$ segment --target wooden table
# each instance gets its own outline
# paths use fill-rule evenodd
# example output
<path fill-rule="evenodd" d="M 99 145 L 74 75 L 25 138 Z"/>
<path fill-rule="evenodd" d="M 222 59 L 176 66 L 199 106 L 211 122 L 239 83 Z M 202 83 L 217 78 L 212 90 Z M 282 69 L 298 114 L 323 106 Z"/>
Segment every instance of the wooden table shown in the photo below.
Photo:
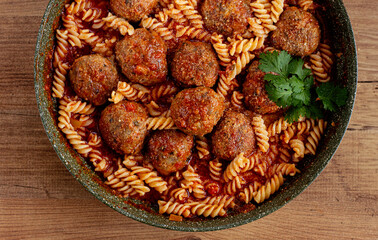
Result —
<path fill-rule="evenodd" d="M 358 48 L 359 66 L 359 80 L 356 104 L 349 128 L 336 154 L 327 167 L 312 185 L 288 205 L 261 220 L 228 230 L 204 233 L 187 233 L 165 230 L 149 226 L 130 219 L 112 210 L 96 199 L 76 181 L 72 177 L 58 158 L 44 132 L 37 108 L 34 90 L 33 69 L 34 50 L 40 21 L 49 0 L 21 0 L 17 1 L 1 0 L 0 5 L 0 178 L 0 239 L 60 239 L 64 238 L 83 239 L 109 238 L 120 239 L 366 239 L 378 239 L 378 144 L 378 66 L 378 0 L 344 0 L 354 28 Z"/>

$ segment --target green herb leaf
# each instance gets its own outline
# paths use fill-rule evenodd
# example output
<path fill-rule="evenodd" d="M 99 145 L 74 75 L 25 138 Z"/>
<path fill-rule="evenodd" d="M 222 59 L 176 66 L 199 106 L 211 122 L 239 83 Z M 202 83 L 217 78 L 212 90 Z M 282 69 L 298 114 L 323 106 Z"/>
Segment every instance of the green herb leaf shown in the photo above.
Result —
<path fill-rule="evenodd" d="M 265 53 L 260 54 L 261 59 L 260 62 L 259 69 L 266 73 L 271 72 L 287 77 L 288 75 L 288 67 L 289 63 L 292 59 L 290 54 L 285 51 L 282 51 L 279 53 L 276 51 Z"/>
<path fill-rule="evenodd" d="M 288 67 L 289 74 L 297 75 L 298 78 L 302 80 L 303 80 L 310 75 L 311 75 L 311 70 L 309 69 L 303 68 L 304 62 L 304 60 L 300 58 L 293 58 L 290 62 L 289 66 Z"/>
<path fill-rule="evenodd" d="M 346 89 L 338 87 L 331 83 L 322 83 L 317 89 L 314 85 L 314 79 L 311 74 L 311 70 L 304 68 L 304 61 L 300 58 L 294 58 L 285 51 L 278 52 L 274 51 L 260 54 L 260 63 L 259 67 L 263 72 L 268 73 L 263 77 L 267 82 L 265 86 L 267 92 L 270 100 L 274 101 L 279 107 L 288 108 L 285 118 L 290 122 L 298 120 L 302 116 L 317 119 L 323 117 L 322 108 L 335 112 L 337 108 L 345 104 L 348 96 Z"/>
<path fill-rule="evenodd" d="M 308 117 L 307 110 L 305 106 L 301 106 L 299 107 L 292 107 L 288 109 L 285 116 L 285 120 L 286 120 L 290 123 L 291 123 L 298 120 L 301 117 Z"/>
<path fill-rule="evenodd" d="M 318 88 L 317 86 L 316 91 L 318 97 L 323 103 L 325 109 L 328 110 L 332 111 L 336 111 L 337 107 L 339 107 L 345 105 L 348 96 L 347 93 L 347 89 L 339 87 L 330 82 L 329 82 L 321 84 Z"/>

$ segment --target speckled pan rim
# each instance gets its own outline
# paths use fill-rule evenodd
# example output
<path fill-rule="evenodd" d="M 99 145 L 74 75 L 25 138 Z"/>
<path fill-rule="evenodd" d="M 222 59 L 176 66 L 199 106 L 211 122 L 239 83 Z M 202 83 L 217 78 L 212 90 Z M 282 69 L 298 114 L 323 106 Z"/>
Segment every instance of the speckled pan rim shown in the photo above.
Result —
<path fill-rule="evenodd" d="M 200 231 L 211 231 L 220 230 L 242 225 L 259 219 L 277 210 L 293 199 L 309 186 L 327 165 L 337 149 L 346 131 L 353 109 L 357 85 L 357 55 L 351 23 L 341 0 L 329 0 L 327 3 L 336 11 L 335 18 L 338 22 L 338 34 L 342 34 L 333 38 L 338 39 L 347 39 L 347 46 L 342 47 L 345 51 L 342 62 L 343 67 L 337 68 L 338 75 L 337 79 L 346 78 L 346 83 L 350 96 L 347 104 L 338 114 L 331 116 L 332 120 L 339 123 L 332 133 L 328 131 L 324 141 L 326 144 L 321 145 L 318 150 L 317 160 L 310 162 L 303 171 L 285 184 L 278 194 L 273 195 L 270 200 L 260 205 L 254 210 L 250 212 L 237 214 L 224 218 L 208 219 L 204 221 L 191 221 L 175 222 L 169 221 L 168 217 L 145 211 L 133 206 L 141 202 L 135 201 L 130 201 L 134 204 L 128 204 L 121 198 L 113 195 L 96 174 L 92 171 L 90 167 L 68 144 L 65 138 L 57 127 L 53 112 L 57 101 L 49 99 L 48 92 L 44 90 L 45 85 L 44 72 L 46 68 L 45 63 L 46 57 L 52 47 L 54 28 L 54 21 L 59 15 L 64 5 L 64 1 L 56 0 L 50 0 L 41 23 L 36 46 L 34 67 L 35 89 L 38 106 L 43 125 L 47 135 L 57 154 L 70 173 L 91 193 L 98 199 L 110 207 L 122 214 L 135 220 L 154 226 L 174 230 L 195 232 Z M 343 70 L 347 65 L 347 71 Z"/>

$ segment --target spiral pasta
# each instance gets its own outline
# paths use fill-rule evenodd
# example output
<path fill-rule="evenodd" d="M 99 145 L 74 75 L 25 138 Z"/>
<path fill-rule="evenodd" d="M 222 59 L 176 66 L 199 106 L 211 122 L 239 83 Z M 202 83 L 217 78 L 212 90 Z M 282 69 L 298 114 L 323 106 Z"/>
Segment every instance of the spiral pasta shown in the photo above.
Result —
<path fill-rule="evenodd" d="M 96 133 L 90 133 L 88 137 L 88 144 L 89 146 L 98 148 L 102 146 L 102 140 L 100 136 Z"/>
<path fill-rule="evenodd" d="M 151 101 L 151 102 L 145 105 L 150 116 L 155 117 L 157 117 L 161 115 L 163 111 L 159 105 L 154 101 Z"/>
<path fill-rule="evenodd" d="M 175 189 L 174 189 L 170 192 L 170 196 L 175 198 L 176 199 L 180 200 L 178 201 L 183 201 L 189 197 L 188 190 L 185 188 L 177 188 Z"/>
<path fill-rule="evenodd" d="M 243 108 L 243 103 L 244 95 L 241 93 L 237 91 L 233 91 L 232 95 L 231 96 L 231 105 L 235 107 L 236 108 Z"/>
<path fill-rule="evenodd" d="M 129 84 L 125 82 L 119 81 L 118 84 L 117 90 L 112 92 L 111 97 L 109 100 L 111 102 L 117 103 L 121 101 L 125 98 L 131 101 L 139 100 L 143 100 L 148 94 L 150 92 L 146 91 L 142 91 L 137 89 Z"/>
<path fill-rule="evenodd" d="M 92 22 L 97 19 L 99 19 L 102 14 L 102 11 L 99 9 L 84 9 L 83 12 L 82 20 L 86 22 Z"/>
<path fill-rule="evenodd" d="M 155 18 L 160 22 L 163 23 L 163 24 L 168 22 L 169 18 L 169 10 L 167 8 L 163 8 L 161 12 L 160 10 L 159 12 L 155 14 Z"/>
<path fill-rule="evenodd" d="M 244 153 L 240 153 L 235 159 L 231 161 L 231 162 L 227 167 L 223 175 L 224 180 L 227 182 L 231 181 L 235 177 L 236 177 L 243 168 L 247 163 L 249 161 L 245 156 L 244 158 Z"/>
<path fill-rule="evenodd" d="M 314 8 L 313 4 L 313 0 L 298 0 L 297 3 L 303 10 L 309 10 Z"/>
<path fill-rule="evenodd" d="M 292 157 L 290 152 L 289 147 L 283 147 L 278 150 L 280 151 L 279 156 L 280 160 L 284 162 L 288 162 L 291 161 Z"/>
<path fill-rule="evenodd" d="M 316 151 L 318 145 L 325 128 L 326 128 L 327 124 L 328 123 L 323 120 L 319 120 L 317 126 L 315 126 L 308 136 L 307 141 L 305 145 L 305 154 L 310 154 L 315 155 Z"/>
<path fill-rule="evenodd" d="M 223 216 L 227 213 L 226 212 L 224 209 L 224 205 L 222 204 L 218 205 L 214 204 L 207 204 L 201 203 L 195 202 L 197 203 L 192 204 L 191 209 L 192 214 L 194 214 L 200 216 L 202 215 L 206 217 L 211 216 L 209 217 Z"/>
<path fill-rule="evenodd" d="M 164 27 L 164 24 L 160 22 L 155 18 L 148 17 L 144 17 L 146 18 L 143 18 L 140 24 L 142 27 L 150 30 L 154 31 L 160 35 L 162 39 L 167 41 L 168 40 L 172 39 L 174 36 L 172 32 L 166 27 Z"/>
<path fill-rule="evenodd" d="M 211 42 L 216 52 L 218 57 L 220 60 L 220 65 L 225 66 L 226 66 L 231 63 L 232 60 L 230 56 L 229 49 L 228 45 L 224 43 L 224 40 L 222 35 L 219 35 L 215 33 L 214 32 L 211 36 Z"/>
<path fill-rule="evenodd" d="M 170 3 L 171 5 L 172 0 L 159 0 L 159 3 L 161 6 L 166 8 Z"/>
<path fill-rule="evenodd" d="M 174 4 L 170 4 L 166 7 L 168 7 L 167 15 L 171 18 L 176 22 L 180 24 L 184 24 L 188 22 L 188 20 L 185 16 L 181 10 L 175 8 Z"/>
<path fill-rule="evenodd" d="M 78 38 L 88 44 L 93 47 L 97 45 L 95 44 L 102 43 L 104 41 L 103 38 L 102 38 L 89 30 L 90 29 L 80 29 L 79 32 Z"/>
<path fill-rule="evenodd" d="M 258 189 L 261 187 L 261 183 L 255 181 L 251 184 L 250 184 L 246 187 L 239 193 L 239 196 L 240 200 L 246 203 L 249 203 L 253 198 L 256 194 Z"/>
<path fill-rule="evenodd" d="M 236 206 L 235 201 L 234 202 L 235 197 L 230 195 L 223 195 L 225 196 L 220 195 L 220 196 L 211 197 L 207 197 L 207 198 L 199 202 L 205 204 L 210 204 L 223 205 L 225 209 L 226 208 L 233 208 Z"/>
<path fill-rule="evenodd" d="M 209 166 L 210 176 L 213 180 L 218 181 L 221 179 L 222 171 L 222 163 L 216 160 L 214 160 L 209 162 Z"/>
<path fill-rule="evenodd" d="M 76 31 L 71 29 L 66 30 L 68 31 L 67 38 L 68 36 L 68 44 L 69 42 L 72 47 L 77 47 L 81 48 L 82 47 L 82 43 L 80 38 L 79 37 L 79 32 Z"/>
<path fill-rule="evenodd" d="M 316 52 L 318 53 L 312 54 L 310 56 L 310 66 L 306 65 L 304 66 L 307 68 L 311 69 L 314 76 L 317 81 L 322 83 L 330 81 L 330 77 L 326 68 L 323 62 L 323 59 L 320 52 Z"/>
<path fill-rule="evenodd" d="M 282 174 L 283 176 L 286 175 L 294 176 L 295 174 L 301 172 L 296 168 L 295 164 L 284 163 L 280 163 L 273 166 L 273 174 Z"/>
<path fill-rule="evenodd" d="M 244 179 L 239 176 L 236 176 L 233 180 L 227 183 L 226 188 L 226 193 L 230 195 L 234 194 L 235 193 L 240 189 L 242 188 L 242 186 L 247 182 Z"/>
<path fill-rule="evenodd" d="M 298 139 L 291 139 L 289 143 L 291 148 L 292 148 L 295 153 L 294 153 L 293 157 L 294 161 L 298 161 L 300 159 L 298 158 L 303 158 L 305 153 L 305 147 L 303 141 L 302 141 Z"/>
<path fill-rule="evenodd" d="M 190 4 L 188 0 L 174 0 L 175 5 L 178 10 L 182 11 L 183 15 L 187 18 L 192 26 L 196 28 L 203 28 L 203 22 L 202 17 L 198 12 L 198 11 L 194 9 L 194 6 Z"/>
<path fill-rule="evenodd" d="M 230 43 L 231 47 L 229 51 L 230 55 L 233 56 L 236 54 L 239 54 L 247 52 L 251 52 L 258 49 L 262 48 L 264 44 L 264 40 L 266 40 L 262 37 L 255 37 L 257 38 L 245 39 L 241 38 Z"/>
<path fill-rule="evenodd" d="M 65 110 L 68 112 L 72 113 L 76 113 L 85 115 L 89 115 L 93 113 L 95 110 L 95 108 L 92 104 L 80 101 L 73 101 L 69 103 L 68 103 Z"/>
<path fill-rule="evenodd" d="M 152 99 L 152 100 L 157 101 L 161 98 L 169 96 L 174 94 L 178 92 L 179 90 L 175 85 L 171 84 L 162 84 L 164 85 L 157 86 L 152 89 L 150 95 Z"/>
<path fill-rule="evenodd" d="M 58 122 L 59 120 L 58 127 L 62 129 L 61 130 L 66 136 L 66 137 L 75 150 L 80 154 L 85 157 L 89 156 L 88 155 L 92 150 L 92 149 L 82 138 L 78 133 L 73 127 L 71 123 L 71 118 L 70 120 L 71 115 L 70 113 L 65 111 L 61 109 L 60 111 L 59 109 L 59 113 Z"/>
<path fill-rule="evenodd" d="M 123 163 L 125 167 L 131 170 L 131 168 L 137 165 L 137 164 L 142 162 L 144 158 L 143 157 L 142 155 L 126 155 L 125 154 Z"/>
<path fill-rule="evenodd" d="M 262 152 L 267 152 L 269 148 L 269 139 L 268 132 L 266 129 L 266 127 L 261 115 L 259 115 L 254 117 L 253 116 L 252 123 L 253 129 L 256 136 L 257 144 L 259 148 Z"/>
<path fill-rule="evenodd" d="M 274 26 L 274 22 L 271 15 L 271 9 L 273 8 L 272 4 L 268 4 L 263 1 L 259 0 L 256 1 L 250 4 L 253 12 L 256 18 L 253 18 L 255 23 L 264 27 L 264 35 L 263 32 L 258 32 L 252 31 L 254 32 L 256 36 L 263 37 L 267 37 L 267 34 L 271 31 L 275 30 L 277 28 Z M 252 30 L 257 27 L 252 25 L 251 25 L 252 29 Z"/>
<path fill-rule="evenodd" d="M 248 63 L 249 63 L 254 59 L 255 55 L 248 52 L 243 52 L 238 56 L 231 66 L 230 70 L 227 75 L 227 81 L 229 82 L 233 79 L 240 73 L 241 73 L 242 69 L 245 68 Z"/>
<path fill-rule="evenodd" d="M 129 177 L 130 173 L 127 169 L 120 167 L 116 172 L 108 176 L 107 177 L 107 181 L 105 181 L 105 184 L 109 185 L 111 188 L 115 189 L 125 197 L 132 196 L 138 194 L 138 192 L 124 181 L 123 182 L 123 178 Z"/>
<path fill-rule="evenodd" d="M 169 201 L 158 200 L 159 209 L 159 213 L 162 214 L 166 213 L 169 214 L 175 214 L 180 216 L 189 217 L 191 214 L 190 209 L 191 207 L 185 204 L 181 204 L 177 202 Z"/>
<path fill-rule="evenodd" d="M 264 177 L 265 176 L 268 169 L 270 165 L 269 165 L 267 161 L 263 161 L 260 163 L 255 165 L 255 167 L 253 169 L 254 172 Z"/>
<path fill-rule="evenodd" d="M 68 14 L 63 16 L 62 15 L 62 19 L 63 25 L 65 29 L 63 30 L 71 30 L 75 32 L 78 32 L 80 28 L 81 30 L 83 27 L 82 20 L 79 19 L 72 15 Z"/>
<path fill-rule="evenodd" d="M 134 27 L 126 20 L 122 18 L 116 16 L 109 12 L 107 16 L 108 17 L 102 18 L 102 20 L 107 27 L 112 29 L 117 30 L 123 35 L 129 34 L 127 35 L 133 35 L 134 33 Z"/>
<path fill-rule="evenodd" d="M 249 31 L 253 33 L 253 35 L 254 35 L 260 38 L 265 38 L 267 37 L 269 32 L 262 24 L 261 20 L 257 18 L 253 17 L 252 18 L 248 18 L 247 20 L 250 26 L 249 29 Z"/>
<path fill-rule="evenodd" d="M 170 117 L 151 117 L 153 118 L 148 118 L 146 122 L 147 128 L 149 131 L 150 129 L 154 130 L 173 129 L 174 127 L 174 123 L 172 118 Z"/>
<path fill-rule="evenodd" d="M 134 173 L 121 166 L 120 166 L 118 170 L 111 175 L 107 177 L 107 181 L 105 183 L 109 185 L 114 188 L 115 187 L 119 188 L 119 187 L 123 188 L 127 185 L 131 187 L 141 196 L 150 191 L 149 187 L 145 186 L 143 181 Z M 119 190 L 118 188 L 118 191 L 123 192 Z"/>
<path fill-rule="evenodd" d="M 236 79 L 234 79 L 228 80 L 226 74 L 221 73 L 219 79 L 217 86 L 216 92 L 221 96 L 226 99 L 226 98 L 231 91 L 236 87 L 238 86 Z"/>
<path fill-rule="evenodd" d="M 107 157 L 102 155 L 102 154 L 99 150 L 95 149 L 92 149 L 89 154 L 89 159 L 92 163 L 95 168 L 96 173 L 97 172 L 101 172 L 105 178 L 111 175 L 114 171 L 114 167 L 111 160 Z"/>
<path fill-rule="evenodd" d="M 273 0 L 271 3 L 271 18 L 275 24 L 278 21 L 280 16 L 283 11 L 284 4 L 284 0 Z"/>
<path fill-rule="evenodd" d="M 80 0 L 76 0 L 70 4 L 68 4 L 65 6 L 68 14 L 77 15 L 86 10 L 90 8 L 91 7 L 91 3 L 90 1 Z"/>
<path fill-rule="evenodd" d="M 206 41 L 210 41 L 211 37 L 211 34 L 203 28 L 197 28 L 195 27 L 178 25 L 176 28 L 176 37 L 179 38 L 183 36 L 187 36 L 192 39 L 196 39 Z"/>
<path fill-rule="evenodd" d="M 105 39 L 104 42 L 98 43 L 94 44 L 96 45 L 92 48 L 92 51 L 103 55 L 104 56 L 108 57 L 112 55 L 113 55 L 113 49 L 117 40 L 118 39 L 114 36 L 110 39 Z"/>
<path fill-rule="evenodd" d="M 308 119 L 308 118 L 303 121 L 297 123 L 297 128 L 298 130 L 297 135 L 300 136 L 303 134 L 308 134 L 311 129 L 314 128 L 315 124 L 315 120 L 313 119 Z"/>
<path fill-rule="evenodd" d="M 136 190 L 129 185 L 122 181 L 118 178 L 114 177 L 114 175 L 110 175 L 109 177 L 108 175 L 108 180 L 104 183 L 108 185 L 113 189 L 116 189 L 123 197 L 127 197 L 137 195 L 138 193 Z"/>
<path fill-rule="evenodd" d="M 326 69 L 329 71 L 331 70 L 333 63 L 333 58 L 334 58 L 333 54 L 331 50 L 331 47 L 327 44 L 323 43 L 319 43 L 319 50 L 323 59 L 323 63 Z"/>
<path fill-rule="evenodd" d="M 275 134 L 280 134 L 281 132 L 286 130 L 291 124 L 288 123 L 284 118 L 285 117 L 282 117 L 280 118 L 271 124 L 269 126 L 267 132 L 268 130 L 268 136 L 271 137 L 277 135 Z"/>
<path fill-rule="evenodd" d="M 132 170 L 131 174 L 137 174 L 139 178 L 151 187 L 158 191 L 160 193 L 161 193 L 167 189 L 167 182 L 163 180 L 160 176 L 158 176 L 157 172 L 145 167 L 138 166 L 134 166 L 130 168 Z"/>
<path fill-rule="evenodd" d="M 310 55 L 310 65 L 306 64 L 305 67 L 311 69 L 313 73 L 316 80 L 320 82 L 326 82 L 330 81 L 330 73 L 333 63 L 333 58 L 334 58 L 333 54 L 329 45 L 322 43 L 320 43 L 318 48 L 319 52 Z"/>
<path fill-rule="evenodd" d="M 261 161 L 259 160 L 261 155 L 260 152 L 257 152 L 255 153 L 251 156 L 248 158 L 247 159 L 246 164 L 244 166 L 241 170 L 241 172 L 246 172 L 252 170 L 255 166 L 257 164 Z"/>
<path fill-rule="evenodd" d="M 54 53 L 54 57 L 53 64 L 55 68 L 53 79 L 53 86 L 52 88 L 53 96 L 58 98 L 62 98 L 64 93 L 64 89 L 66 80 L 66 76 L 68 72 L 69 68 L 69 65 L 68 65 L 62 61 L 68 50 L 68 32 L 66 29 L 65 31 L 57 30 L 56 34 L 57 42 L 57 46 Z"/>
<path fill-rule="evenodd" d="M 198 136 L 196 140 L 196 148 L 198 152 L 199 158 L 202 159 L 209 155 L 210 153 L 210 148 L 208 143 L 205 137 Z"/>
<path fill-rule="evenodd" d="M 204 188 L 204 187 L 202 184 L 202 180 L 200 179 L 198 174 L 194 171 L 193 167 L 189 166 L 188 165 L 188 169 L 182 173 L 184 180 L 181 181 L 181 186 L 189 189 L 189 192 L 193 192 L 194 197 L 198 198 L 199 199 L 205 198 L 206 194 Z"/>
<path fill-rule="evenodd" d="M 296 128 L 297 129 L 296 125 L 292 125 L 287 128 L 287 129 L 283 131 L 282 138 L 283 142 L 287 144 L 296 134 L 297 132 Z"/>
<path fill-rule="evenodd" d="M 256 203 L 260 203 L 264 201 L 270 197 L 270 196 L 276 192 L 283 183 L 284 181 L 283 177 L 281 173 L 278 173 L 268 180 L 266 184 L 260 187 L 254 195 L 254 199 Z"/>

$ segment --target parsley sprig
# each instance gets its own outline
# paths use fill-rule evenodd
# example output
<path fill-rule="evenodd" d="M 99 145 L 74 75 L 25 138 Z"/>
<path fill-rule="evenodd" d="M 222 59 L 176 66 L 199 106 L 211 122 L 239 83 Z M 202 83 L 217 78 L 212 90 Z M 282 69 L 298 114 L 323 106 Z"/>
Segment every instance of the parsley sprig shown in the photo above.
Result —
<path fill-rule="evenodd" d="M 302 116 L 316 119 L 324 117 L 322 109 L 332 111 L 336 111 L 338 107 L 345 105 L 347 97 L 347 89 L 339 87 L 329 82 L 321 84 L 317 88 L 314 84 L 314 80 L 310 69 L 303 68 L 304 63 L 303 59 L 296 57 L 295 58 L 285 51 L 278 52 L 274 51 L 260 54 L 260 62 L 259 69 L 266 73 L 264 80 L 268 81 L 265 85 L 269 98 L 279 106 L 284 108 L 288 108 L 285 116 L 286 120 L 290 122 L 296 121 Z"/>

